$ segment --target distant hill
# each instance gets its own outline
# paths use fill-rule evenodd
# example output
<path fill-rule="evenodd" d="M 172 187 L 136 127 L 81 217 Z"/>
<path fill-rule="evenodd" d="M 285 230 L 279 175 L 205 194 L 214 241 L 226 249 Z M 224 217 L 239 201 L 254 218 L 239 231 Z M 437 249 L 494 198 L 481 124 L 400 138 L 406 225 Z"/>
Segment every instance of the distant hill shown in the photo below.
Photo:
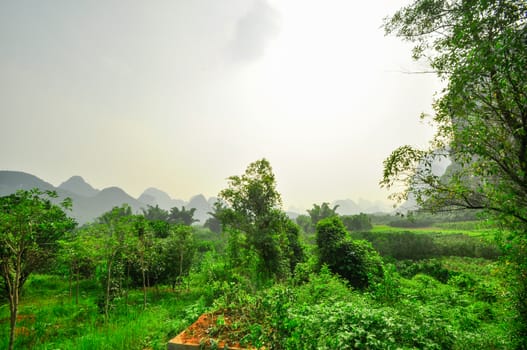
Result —
<path fill-rule="evenodd" d="M 24 172 L 12 171 L 0 171 L 0 196 L 10 195 L 20 189 L 27 190 L 35 188 L 56 191 L 59 197 L 57 202 L 67 197 L 71 198 L 73 203 L 71 215 L 80 224 L 91 222 L 104 213 L 116 206 L 120 206 L 125 203 L 131 206 L 133 213 L 140 213 L 142 208 L 158 205 L 165 210 L 169 210 L 174 207 L 196 208 L 195 217 L 202 225 L 209 216 L 208 212 L 212 211 L 212 204 L 217 200 L 214 196 L 207 200 L 202 194 L 192 197 L 189 202 L 178 199 L 172 199 L 167 193 L 152 187 L 144 191 L 137 200 L 118 187 L 111 187 L 100 190 L 94 188 L 80 176 L 73 176 L 56 187 L 33 175 Z"/>
<path fill-rule="evenodd" d="M 361 213 L 367 213 L 367 214 L 383 212 L 388 212 L 392 211 L 391 207 L 388 205 L 379 201 L 375 202 L 372 202 L 361 198 L 356 202 L 350 199 L 342 200 L 337 200 L 332 203 L 332 206 L 338 205 L 337 213 L 341 215 L 355 215 Z"/>
<path fill-rule="evenodd" d="M 5 196 L 13 193 L 20 189 L 29 190 L 29 189 L 38 188 L 42 190 L 51 190 L 56 191 L 59 197 L 56 201 L 58 202 L 67 197 L 71 198 L 73 203 L 71 217 L 75 218 L 79 224 L 83 224 L 92 221 L 100 215 L 116 206 L 120 206 L 125 203 L 129 204 L 132 208 L 133 212 L 139 212 L 140 208 L 147 205 L 135 199 L 118 187 L 112 187 L 104 189 L 101 191 L 95 189 L 87 183 L 79 176 L 75 176 L 64 182 L 60 186 L 56 187 L 48 183 L 33 175 L 22 172 L 12 171 L 0 171 L 0 195 Z"/>
<path fill-rule="evenodd" d="M 188 209 L 192 208 L 196 208 L 195 215 L 194 213 L 194 218 L 198 220 L 200 224 L 204 224 L 205 221 L 211 216 L 207 213 L 212 211 L 212 206 L 202 194 L 200 194 L 191 198 L 189 202 L 185 207 Z"/>
<path fill-rule="evenodd" d="M 171 208 L 176 207 L 180 208 L 186 204 L 186 202 L 182 200 L 178 199 L 173 199 L 165 192 L 155 188 L 151 187 L 144 191 L 138 199 L 141 202 L 153 206 L 157 205 L 161 208 L 166 210 L 170 210 Z"/>
<path fill-rule="evenodd" d="M 0 195 L 5 196 L 13 193 L 19 190 L 27 190 L 35 188 L 38 188 L 42 190 L 55 190 L 55 187 L 49 183 L 48 183 L 33 175 L 22 172 L 12 171 L 0 171 Z"/>
<path fill-rule="evenodd" d="M 99 190 L 95 189 L 85 181 L 82 177 L 78 176 L 72 176 L 72 177 L 58 186 L 58 189 L 63 189 L 81 196 L 90 197 L 94 196 L 100 192 Z"/>
<path fill-rule="evenodd" d="M 55 190 L 59 196 L 58 201 L 68 197 L 72 199 L 73 205 L 71 215 L 80 224 L 91 222 L 104 213 L 116 206 L 120 206 L 125 203 L 131 206 L 133 213 L 141 213 L 141 208 L 145 208 L 149 205 L 153 206 L 158 205 L 165 210 L 169 210 L 174 207 L 196 208 L 194 218 L 199 220 L 198 224 L 203 224 L 210 217 L 209 212 L 213 211 L 213 204 L 219 199 L 215 197 L 207 198 L 201 194 L 194 196 L 187 202 L 183 200 L 171 198 L 166 192 L 152 187 L 146 189 L 136 200 L 119 187 L 111 187 L 100 190 L 94 188 L 80 176 L 73 176 L 56 187 L 33 175 L 27 173 L 15 171 L 0 171 L 0 196 L 8 195 L 21 189 L 28 190 L 34 188 L 38 188 L 42 190 Z M 361 199 L 357 203 L 350 199 L 333 201 L 332 206 L 339 205 L 337 212 L 342 215 L 348 215 L 357 214 L 361 212 L 368 213 L 389 212 L 393 210 L 387 205 L 380 202 L 371 202 Z M 286 214 L 293 219 L 300 214 L 307 215 L 305 211 L 301 213 L 296 210 L 291 210 Z"/>

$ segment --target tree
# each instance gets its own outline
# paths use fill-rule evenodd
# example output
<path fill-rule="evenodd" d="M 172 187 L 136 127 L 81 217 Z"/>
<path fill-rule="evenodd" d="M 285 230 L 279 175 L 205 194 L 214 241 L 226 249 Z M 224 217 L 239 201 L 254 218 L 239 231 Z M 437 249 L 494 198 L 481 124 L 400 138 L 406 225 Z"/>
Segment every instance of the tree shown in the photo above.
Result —
<path fill-rule="evenodd" d="M 312 222 L 311 217 L 307 215 L 300 215 L 296 218 L 296 222 L 306 234 L 311 234 L 315 232 L 314 226 Z"/>
<path fill-rule="evenodd" d="M 109 311 L 113 298 L 121 292 L 123 288 L 123 280 L 125 273 L 125 266 L 129 261 L 129 257 L 134 245 L 132 232 L 135 218 L 131 215 L 131 209 L 126 203 L 120 207 L 115 207 L 111 210 L 103 214 L 99 220 L 101 223 L 86 227 L 87 230 L 97 238 L 98 251 L 100 262 L 104 270 L 103 274 L 99 275 L 99 279 L 104 290 L 102 301 L 100 305 L 104 313 L 106 323 L 109 319 Z"/>
<path fill-rule="evenodd" d="M 434 211 L 440 210 L 483 209 L 511 231 L 509 242 L 509 264 L 516 267 L 517 275 L 516 287 L 519 317 L 519 348 L 527 348 L 527 93 L 527 4 L 524 0 L 472 0 L 468 1 L 417 0 L 385 20 L 386 33 L 394 33 L 404 39 L 415 43 L 414 57 L 427 59 L 431 67 L 447 85 L 433 105 L 436 114 L 432 118 L 437 131 L 428 149 L 418 149 L 408 146 L 399 147 L 385 160 L 382 185 L 389 188 L 402 182 L 404 190 L 393 195 L 394 199 L 403 200 L 411 193 L 423 208 Z M 453 163 L 445 176 L 437 176 L 432 170 L 433 163 L 447 156 Z"/>
<path fill-rule="evenodd" d="M 331 271 L 338 274 L 349 281 L 352 286 L 362 289 L 366 288 L 375 282 L 379 282 L 382 278 L 384 273 L 383 270 L 382 259 L 369 242 L 362 240 L 352 240 L 338 215 L 319 220 L 316 229 L 316 241 L 318 249 L 319 261 L 322 264 L 327 264 Z"/>
<path fill-rule="evenodd" d="M 222 207 L 221 203 L 217 200 L 213 205 L 213 211 L 207 213 L 211 216 L 206 220 L 205 225 L 203 226 L 208 228 L 213 232 L 217 233 L 221 233 L 222 231 L 222 224 L 220 218 Z"/>
<path fill-rule="evenodd" d="M 372 227 L 371 218 L 367 214 L 361 213 L 357 215 L 352 215 L 340 216 L 343 223 L 349 231 L 367 231 L 371 230 L 373 226 Z"/>
<path fill-rule="evenodd" d="M 80 292 L 80 276 L 87 277 L 92 276 L 96 263 L 97 252 L 94 250 L 95 244 L 92 236 L 83 234 L 84 230 L 76 230 L 78 231 L 67 234 L 65 238 L 59 241 L 60 247 L 57 260 L 61 263 L 67 265 L 69 274 L 69 295 L 72 296 L 72 282 L 75 277 L 75 303 L 78 304 Z"/>
<path fill-rule="evenodd" d="M 169 214 L 168 211 L 161 208 L 156 204 L 155 206 L 147 205 L 147 209 L 143 208 L 141 209 L 145 218 L 150 221 L 161 221 L 168 222 L 169 218 Z"/>
<path fill-rule="evenodd" d="M 250 164 L 243 175 L 228 177 L 229 182 L 228 187 L 220 192 L 219 196 L 221 201 L 216 212 L 224 227 L 227 225 L 244 232 L 247 237 L 247 244 L 257 252 L 262 272 L 268 275 L 278 274 L 280 270 L 282 256 L 280 247 L 279 234 L 275 228 L 275 222 L 281 206 L 281 197 L 276 188 L 276 181 L 270 164 L 265 158 Z"/>
<path fill-rule="evenodd" d="M 171 285 L 174 290 L 176 283 L 181 282 L 182 278 L 188 274 L 190 270 L 196 249 L 193 237 L 193 231 L 190 226 L 180 225 L 175 225 L 172 228 L 169 236 L 163 241 L 163 260 L 166 265 L 166 276 L 167 280 Z"/>
<path fill-rule="evenodd" d="M 0 198 L 0 263 L 1 273 L 9 300 L 10 312 L 10 330 L 9 349 L 13 348 L 20 293 L 25 281 L 34 270 L 45 265 L 58 249 L 58 240 L 68 231 L 73 229 L 76 223 L 66 215 L 65 210 L 71 207 L 71 202 L 68 198 L 58 205 L 52 204 L 51 199 L 57 197 L 55 192 L 48 191 L 44 192 L 35 189 L 28 191 L 19 191 L 14 194 Z"/>
<path fill-rule="evenodd" d="M 159 207 L 158 205 L 154 206 L 148 205 L 146 209 L 142 208 L 143 215 L 148 222 L 149 227 L 153 230 L 155 237 L 162 238 L 169 236 L 170 226 L 169 224 L 170 218 L 169 212 Z"/>
<path fill-rule="evenodd" d="M 313 204 L 313 208 L 307 211 L 311 219 L 313 227 L 314 225 L 315 227 L 320 220 L 321 220 L 329 217 L 338 215 L 336 211 L 339 206 L 340 205 L 336 205 L 331 208 L 327 202 L 325 202 L 320 205 L 316 204 Z"/>
<path fill-rule="evenodd" d="M 180 209 L 176 207 L 171 208 L 168 218 L 168 221 L 173 224 L 180 224 L 189 226 L 193 224 L 195 222 L 199 221 L 193 217 L 195 213 L 196 209 L 197 208 L 191 208 L 187 210 L 183 205 L 181 209 Z"/>

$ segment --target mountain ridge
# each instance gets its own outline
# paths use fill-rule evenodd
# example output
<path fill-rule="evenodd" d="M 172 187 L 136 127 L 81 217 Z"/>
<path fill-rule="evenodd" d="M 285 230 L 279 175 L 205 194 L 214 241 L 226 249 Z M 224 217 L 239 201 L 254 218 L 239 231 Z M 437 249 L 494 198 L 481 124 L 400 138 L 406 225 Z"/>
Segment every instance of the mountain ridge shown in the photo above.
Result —
<path fill-rule="evenodd" d="M 36 176 L 25 172 L 8 170 L 0 170 L 0 196 L 10 195 L 20 189 L 27 190 L 34 188 L 56 191 L 59 196 L 57 202 L 67 197 L 71 198 L 73 203 L 71 215 L 80 224 L 91 222 L 114 207 L 125 203 L 129 205 L 134 213 L 141 213 L 141 209 L 145 209 L 149 206 L 157 206 L 168 211 L 174 207 L 196 208 L 194 218 L 198 220 L 198 224 L 203 224 L 210 216 L 209 212 L 213 211 L 213 205 L 219 199 L 215 197 L 206 197 L 202 194 L 193 195 L 188 201 L 171 197 L 165 192 L 154 187 L 148 187 L 137 199 L 130 195 L 124 190 L 117 186 L 112 186 L 99 190 L 90 185 L 85 179 L 78 175 L 74 175 L 56 187 Z M 386 204 L 379 202 L 372 202 L 359 198 L 358 203 L 350 199 L 332 201 L 332 206 L 338 205 L 337 212 L 342 215 L 350 215 L 362 212 L 366 213 L 385 212 L 390 210 Z M 301 214 L 295 210 L 290 210 L 286 212 L 292 219 Z"/>

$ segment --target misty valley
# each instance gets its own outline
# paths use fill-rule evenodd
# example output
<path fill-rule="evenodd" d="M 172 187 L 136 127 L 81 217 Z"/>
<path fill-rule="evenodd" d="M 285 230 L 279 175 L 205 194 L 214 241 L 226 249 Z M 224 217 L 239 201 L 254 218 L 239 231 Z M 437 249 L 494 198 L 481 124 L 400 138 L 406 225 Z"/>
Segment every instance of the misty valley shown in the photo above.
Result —
<path fill-rule="evenodd" d="M 26 1 L 0 1 L 0 349 L 275 350 L 411 350 L 527 350 L 527 0 L 453 0 L 301 1 L 289 0 L 113 1 Z"/>
<path fill-rule="evenodd" d="M 130 204 L 123 203 L 80 225 L 68 216 L 73 203 L 60 197 L 37 178 L 23 173 L 3 173 L 0 180 L 4 192 L 15 183 L 11 194 L 1 197 L 2 217 L 4 267 L 12 270 L 3 274 L 2 346 L 7 348 L 11 337 L 15 348 L 100 349 L 109 348 L 162 349 L 195 344 L 196 348 L 336 349 L 353 348 L 377 349 L 396 348 L 486 348 L 505 349 L 513 347 L 514 339 L 510 325 L 515 316 L 509 289 L 510 277 L 507 265 L 499 262 L 503 255 L 498 238 L 507 233 L 491 221 L 471 211 L 430 214 L 414 211 L 403 216 L 392 213 L 338 214 L 339 204 L 315 204 L 303 214 L 295 214 L 293 219 L 281 209 L 281 198 L 270 163 L 263 159 L 250 164 L 244 174 L 230 177 L 227 185 L 208 209 L 208 218 L 202 223 L 195 216 L 197 208 L 186 202 L 167 210 L 152 202 L 135 211 Z M 84 183 L 75 178 L 57 188 L 64 194 L 94 192 Z M 42 189 L 22 189 L 36 184 Z"/>

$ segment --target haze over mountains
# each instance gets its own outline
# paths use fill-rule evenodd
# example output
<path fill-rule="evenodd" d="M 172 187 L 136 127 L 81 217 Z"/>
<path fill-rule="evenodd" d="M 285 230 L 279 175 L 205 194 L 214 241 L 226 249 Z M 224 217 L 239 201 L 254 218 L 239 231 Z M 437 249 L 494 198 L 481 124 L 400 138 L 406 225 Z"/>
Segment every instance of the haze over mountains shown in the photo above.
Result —
<path fill-rule="evenodd" d="M 22 189 L 38 188 L 42 190 L 55 190 L 61 198 L 71 197 L 73 204 L 71 216 L 75 218 L 79 224 L 90 222 L 116 206 L 120 206 L 124 203 L 130 205 L 134 213 L 141 213 L 141 208 L 145 208 L 149 205 L 153 206 L 157 205 L 166 210 L 175 207 L 197 208 L 194 217 L 199 220 L 198 224 L 203 224 L 209 216 L 208 212 L 212 212 L 212 207 L 218 198 L 214 197 L 207 198 L 202 194 L 195 195 L 188 201 L 172 198 L 164 191 L 152 187 L 145 190 L 137 199 L 132 197 L 119 187 L 109 187 L 101 190 L 94 188 L 80 176 L 73 176 L 56 187 L 49 183 L 33 175 L 17 171 L 0 171 L 0 196 L 8 195 Z M 333 201 L 331 205 L 339 205 L 337 212 L 343 215 L 349 215 L 361 212 L 369 213 L 390 211 L 389 206 L 379 202 L 373 203 L 362 199 L 355 203 L 352 199 Z M 301 214 L 305 214 L 305 210 L 293 209 L 287 213 L 293 218 Z"/>

